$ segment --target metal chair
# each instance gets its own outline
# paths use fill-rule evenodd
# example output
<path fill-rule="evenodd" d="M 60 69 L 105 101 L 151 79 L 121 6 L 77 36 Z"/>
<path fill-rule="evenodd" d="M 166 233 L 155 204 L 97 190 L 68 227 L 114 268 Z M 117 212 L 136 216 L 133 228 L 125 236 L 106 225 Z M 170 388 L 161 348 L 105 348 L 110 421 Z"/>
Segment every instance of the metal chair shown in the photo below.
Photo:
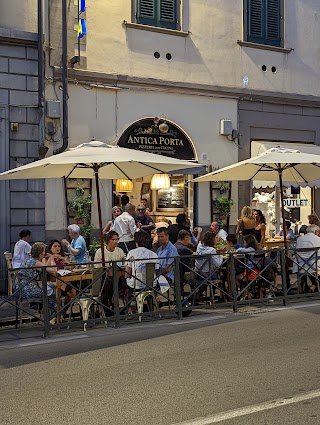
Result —
<path fill-rule="evenodd" d="M 97 305 L 97 311 L 102 319 L 106 319 L 106 318 L 103 306 L 101 305 L 102 299 L 102 279 L 104 276 L 104 268 L 94 268 L 93 270 L 92 283 L 89 289 L 83 293 L 82 293 L 72 301 L 70 308 L 69 319 L 69 323 L 71 320 L 72 311 L 72 307 L 75 303 L 79 306 L 83 321 L 84 321 L 84 326 L 83 330 L 86 331 L 87 326 L 87 322 L 89 318 L 89 314 L 91 310 L 93 305 Z M 104 320 L 105 325 L 107 326 L 107 320 Z"/>
<path fill-rule="evenodd" d="M 7 251 L 5 251 L 4 254 L 8 271 L 8 291 L 7 289 L 8 296 L 11 296 L 13 292 L 13 283 L 15 278 L 16 272 L 12 270 L 12 259 L 13 257 L 11 252 Z"/>
<path fill-rule="evenodd" d="M 145 300 L 148 306 L 149 311 L 152 311 L 153 303 L 155 304 L 160 318 L 159 308 L 157 300 L 155 291 L 152 289 L 155 285 L 155 263 L 145 263 L 145 282 L 146 286 L 145 289 L 139 291 L 135 298 L 137 307 L 137 310 L 139 314 L 139 323 L 142 319 L 143 307 Z"/>

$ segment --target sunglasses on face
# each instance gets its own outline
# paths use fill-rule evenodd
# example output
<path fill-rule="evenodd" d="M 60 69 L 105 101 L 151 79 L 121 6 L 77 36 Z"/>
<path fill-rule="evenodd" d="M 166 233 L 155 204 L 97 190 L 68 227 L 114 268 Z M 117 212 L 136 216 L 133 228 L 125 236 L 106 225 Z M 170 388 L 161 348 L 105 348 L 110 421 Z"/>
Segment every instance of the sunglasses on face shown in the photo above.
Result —
<path fill-rule="evenodd" d="M 138 208 L 137 211 L 145 211 L 145 209 L 143 208 L 139 209 L 141 208 Z"/>

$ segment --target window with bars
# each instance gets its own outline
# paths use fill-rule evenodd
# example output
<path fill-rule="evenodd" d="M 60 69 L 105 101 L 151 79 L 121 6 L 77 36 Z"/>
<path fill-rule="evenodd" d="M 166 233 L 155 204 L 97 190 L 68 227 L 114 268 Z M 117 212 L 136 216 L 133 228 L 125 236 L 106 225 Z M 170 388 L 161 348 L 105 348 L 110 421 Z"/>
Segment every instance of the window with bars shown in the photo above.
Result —
<path fill-rule="evenodd" d="M 178 14 L 178 4 L 179 0 L 137 0 L 136 17 L 137 23 L 145 25 L 149 25 L 154 26 L 171 29 L 179 29 Z"/>
<path fill-rule="evenodd" d="M 283 5 L 283 0 L 246 0 L 246 14 L 245 18 L 246 24 L 246 41 L 250 42 L 279 47 L 283 47 L 283 21 L 282 17 Z"/>

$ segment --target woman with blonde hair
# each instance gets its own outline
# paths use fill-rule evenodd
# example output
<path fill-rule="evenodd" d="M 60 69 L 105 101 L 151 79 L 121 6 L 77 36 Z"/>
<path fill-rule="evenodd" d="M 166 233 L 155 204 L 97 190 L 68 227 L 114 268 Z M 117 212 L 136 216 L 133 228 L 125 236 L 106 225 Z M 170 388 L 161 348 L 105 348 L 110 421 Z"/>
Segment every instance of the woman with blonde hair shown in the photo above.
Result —
<path fill-rule="evenodd" d="M 112 220 L 109 221 L 106 225 L 103 230 L 103 233 L 104 235 L 110 232 L 112 224 L 114 223 L 115 218 L 122 214 L 123 211 L 121 207 L 117 206 L 113 206 L 115 207 L 112 207 Z"/>
<path fill-rule="evenodd" d="M 255 221 L 252 215 L 252 211 L 250 206 L 244 206 L 241 211 L 241 216 L 239 220 L 238 218 L 238 222 L 236 231 L 237 235 L 244 237 L 244 236 L 249 235 L 253 235 L 255 230 L 256 224 L 255 226 Z"/>

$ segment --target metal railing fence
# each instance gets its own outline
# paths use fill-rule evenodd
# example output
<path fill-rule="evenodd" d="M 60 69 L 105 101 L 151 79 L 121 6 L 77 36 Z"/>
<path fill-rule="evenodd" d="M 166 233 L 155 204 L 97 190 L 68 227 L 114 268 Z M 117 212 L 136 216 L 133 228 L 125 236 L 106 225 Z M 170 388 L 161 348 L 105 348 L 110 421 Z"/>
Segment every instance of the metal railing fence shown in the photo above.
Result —
<path fill-rule="evenodd" d="M 36 297 L 26 295 L 26 289 L 34 284 L 33 277 L 20 279 L 24 271 L 32 268 L 14 270 L 15 276 L 13 295 L 0 295 L 0 332 L 19 332 L 32 329 L 40 329 L 44 336 L 61 329 L 84 328 L 96 324 L 118 327 L 125 323 L 130 323 L 142 320 L 157 320 L 168 316 L 181 319 L 193 312 L 209 311 L 215 308 L 230 308 L 236 313 L 241 306 L 249 304 L 268 304 L 275 302 L 282 306 L 295 299 L 304 300 L 319 296 L 319 281 L 318 268 L 320 264 L 318 249 L 307 249 L 281 248 L 268 251 L 258 251 L 251 253 L 238 253 L 199 255 L 173 257 L 174 279 L 169 284 L 169 290 L 164 292 L 158 278 L 157 270 L 155 266 L 147 279 L 128 273 L 124 276 L 126 263 L 112 262 L 103 267 L 101 263 L 88 263 L 86 269 L 78 271 L 73 280 L 66 282 L 65 277 L 49 273 L 45 267 L 38 271 L 41 290 Z M 46 284 L 51 281 L 51 286 L 59 286 L 67 283 L 69 292 L 73 290 L 73 296 L 68 298 L 68 291 L 63 294 L 53 311 L 50 286 Z M 133 277 L 139 288 L 130 288 L 126 287 L 124 278 Z M 141 263 L 150 264 L 151 260 L 138 259 Z M 53 294 L 58 294 L 55 288 Z"/>

